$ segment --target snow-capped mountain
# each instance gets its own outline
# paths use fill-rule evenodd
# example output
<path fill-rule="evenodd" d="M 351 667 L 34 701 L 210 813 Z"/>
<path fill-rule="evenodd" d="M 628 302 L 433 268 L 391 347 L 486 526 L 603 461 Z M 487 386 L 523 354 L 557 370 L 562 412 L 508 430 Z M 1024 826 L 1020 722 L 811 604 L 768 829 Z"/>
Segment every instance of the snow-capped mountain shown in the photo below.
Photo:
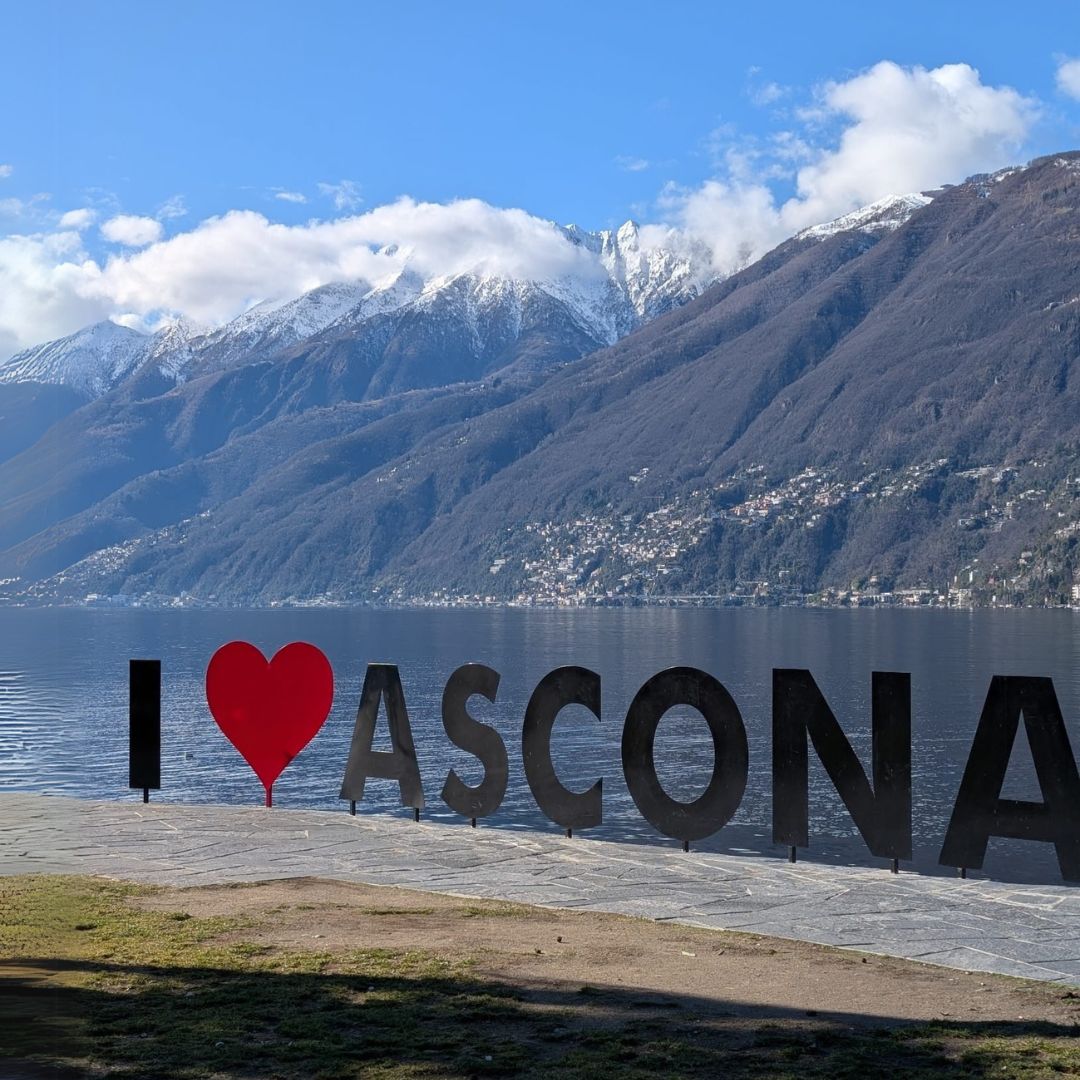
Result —
<path fill-rule="evenodd" d="M 566 239 L 594 255 L 593 273 L 542 280 L 525 280 L 470 273 L 425 278 L 409 267 L 396 267 L 379 281 L 330 282 L 293 299 L 259 303 L 222 327 L 205 330 L 182 318 L 150 336 L 106 322 L 56 342 L 33 348 L 0 366 L 0 382 L 37 381 L 70 385 L 88 397 L 102 396 L 137 369 L 154 371 L 175 383 L 209 372 L 263 359 L 310 341 L 367 334 L 376 319 L 380 338 L 388 337 L 387 318 L 398 328 L 408 320 L 438 318 L 441 328 L 432 327 L 434 335 L 446 334 L 446 323 L 453 323 L 455 340 L 471 337 L 475 358 L 512 343 L 530 325 L 564 319 L 573 342 L 561 359 L 575 359 L 583 350 L 611 344 L 648 320 L 695 297 L 711 279 L 705 248 L 677 251 L 643 245 L 638 225 L 629 221 L 616 231 L 588 232 L 573 226 L 561 230 Z"/>
<path fill-rule="evenodd" d="M 642 248 L 638 226 L 629 221 L 616 232 L 589 233 L 571 227 L 563 231 L 567 239 L 596 255 L 595 274 L 541 279 L 519 279 L 471 272 L 425 278 L 407 267 L 376 281 L 327 284 L 286 303 L 260 304 L 223 327 L 191 342 L 191 357 L 183 368 L 174 363 L 171 368 L 180 378 L 263 358 L 303 343 L 369 337 L 384 340 L 417 321 L 429 323 L 433 339 L 472 339 L 466 349 L 475 359 L 511 345 L 539 319 L 569 322 L 582 338 L 584 349 L 610 345 L 652 317 L 692 299 L 708 280 L 707 259 L 694 260 L 667 250 Z M 562 359 L 575 359 L 581 348 L 573 348 Z"/>
<path fill-rule="evenodd" d="M 136 371 L 151 372 L 174 384 L 215 371 L 269 358 L 309 344 L 315 350 L 354 339 L 349 356 L 383 372 L 374 384 L 407 388 L 484 375 L 510 359 L 514 344 L 530 333 L 533 341 L 522 344 L 535 366 L 574 359 L 588 351 L 612 344 L 650 320 L 694 298 L 716 278 L 706 244 L 672 232 L 664 243 L 646 242 L 638 225 L 630 220 L 616 230 L 590 232 L 573 225 L 559 229 L 566 240 L 593 256 L 581 274 L 543 279 L 519 279 L 476 273 L 425 277 L 395 259 L 397 249 L 387 247 L 388 273 L 377 281 L 330 282 L 294 298 L 258 303 L 222 327 L 209 329 L 180 318 L 151 335 L 106 321 L 65 338 L 29 349 L 0 366 L 0 382 L 37 382 L 67 385 L 89 399 L 104 395 Z M 931 198 L 915 193 L 888 197 L 830 222 L 804 230 L 797 238 L 821 240 L 852 228 L 874 233 L 896 229 Z M 414 374 L 403 381 L 385 368 L 389 360 L 380 353 L 400 354 L 403 333 Z M 433 367 L 443 356 L 448 366 L 444 380 Z M 535 342 L 543 338 L 552 346 L 538 350 Z M 418 376 L 415 354 L 425 355 Z"/>
<path fill-rule="evenodd" d="M 710 253 L 704 244 L 684 237 L 677 252 L 670 247 L 643 245 L 639 226 L 634 221 L 627 221 L 616 231 L 587 232 L 572 225 L 562 230 L 568 239 L 594 253 L 607 274 L 609 289 L 622 296 L 631 309 L 631 325 L 616 330 L 614 340 L 659 314 L 696 296 L 715 276 L 710 269 Z"/>
<path fill-rule="evenodd" d="M 128 375 L 142 362 L 151 339 L 146 335 L 110 321 L 101 321 L 63 338 L 27 349 L 0 366 L 0 382 L 33 382 L 66 385 L 89 398 L 97 397 L 105 393 Z"/>

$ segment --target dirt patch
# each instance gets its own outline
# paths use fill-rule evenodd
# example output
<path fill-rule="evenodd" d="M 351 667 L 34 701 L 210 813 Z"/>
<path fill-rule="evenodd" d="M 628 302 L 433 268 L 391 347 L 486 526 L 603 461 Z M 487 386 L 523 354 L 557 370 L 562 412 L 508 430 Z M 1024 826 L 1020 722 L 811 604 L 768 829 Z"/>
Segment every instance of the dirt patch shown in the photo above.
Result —
<path fill-rule="evenodd" d="M 511 984 L 541 1000 L 547 990 L 572 987 L 601 999 L 606 991 L 635 992 L 648 1009 L 683 1008 L 692 1000 L 695 1014 L 726 1016 L 809 1016 L 856 1026 L 912 1021 L 1014 1022 L 1035 1020 L 1068 1025 L 1080 1023 L 1080 997 L 1062 987 L 955 970 L 804 943 L 588 912 L 579 912 L 460 898 L 411 890 L 310 879 L 291 879 L 253 885 L 171 889 L 131 901 L 141 908 L 182 917 L 251 916 L 250 927 L 228 932 L 221 940 L 250 942 L 253 946 L 343 954 L 356 949 L 422 950 L 452 958 L 471 957 L 475 975 Z"/>

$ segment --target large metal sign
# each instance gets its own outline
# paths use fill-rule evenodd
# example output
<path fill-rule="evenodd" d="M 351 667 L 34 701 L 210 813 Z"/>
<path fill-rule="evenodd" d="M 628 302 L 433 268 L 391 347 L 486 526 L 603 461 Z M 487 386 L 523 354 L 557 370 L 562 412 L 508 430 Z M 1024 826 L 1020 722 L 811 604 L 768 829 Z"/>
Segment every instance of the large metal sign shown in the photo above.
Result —
<path fill-rule="evenodd" d="M 1050 678 L 994 676 L 989 687 L 939 857 L 941 865 L 980 869 L 991 836 L 1053 844 L 1063 878 L 1080 883 L 1080 775 Z M 774 669 L 772 701 L 773 841 L 788 847 L 790 859 L 809 846 L 809 761 L 812 747 L 872 855 L 890 860 L 893 871 L 912 855 L 912 758 L 910 674 L 872 672 L 872 743 L 869 775 L 809 670 Z M 725 687 L 708 672 L 678 666 L 655 674 L 637 692 L 623 721 L 621 758 L 626 785 L 639 812 L 660 833 L 688 845 L 717 833 L 733 818 L 745 791 L 750 763 L 747 735 L 739 709 Z M 268 662 L 254 645 L 234 641 L 215 652 L 206 674 L 207 703 L 218 725 L 263 782 L 269 807 L 273 782 L 323 725 L 333 700 L 333 674 L 328 659 L 313 645 L 292 642 Z M 526 781 L 540 810 L 568 832 L 595 827 L 603 821 L 603 777 L 581 793 L 567 789 L 558 778 L 552 760 L 552 734 L 558 714 L 569 705 L 584 706 L 602 723 L 600 675 L 585 668 L 570 666 L 550 671 L 532 692 L 522 721 L 522 758 Z M 419 816 L 426 800 L 399 670 L 389 663 L 367 666 L 340 795 L 354 811 L 372 777 L 397 781 L 402 804 Z M 497 730 L 472 718 L 467 706 L 474 695 L 495 703 L 501 676 L 486 665 L 467 664 L 449 675 L 442 698 L 442 721 L 448 740 L 480 761 L 484 779 L 471 787 L 451 768 L 440 791 L 443 802 L 473 823 L 499 809 L 509 780 L 507 747 Z M 714 761 L 710 781 L 699 798 L 683 803 L 664 790 L 655 765 L 655 736 L 663 715 L 680 704 L 700 711 L 712 737 Z M 160 661 L 136 660 L 130 666 L 130 784 L 146 797 L 160 785 Z M 1043 801 L 1006 800 L 1001 795 L 1021 718 L 1024 724 Z M 379 714 L 385 714 L 391 749 L 373 749 Z"/>

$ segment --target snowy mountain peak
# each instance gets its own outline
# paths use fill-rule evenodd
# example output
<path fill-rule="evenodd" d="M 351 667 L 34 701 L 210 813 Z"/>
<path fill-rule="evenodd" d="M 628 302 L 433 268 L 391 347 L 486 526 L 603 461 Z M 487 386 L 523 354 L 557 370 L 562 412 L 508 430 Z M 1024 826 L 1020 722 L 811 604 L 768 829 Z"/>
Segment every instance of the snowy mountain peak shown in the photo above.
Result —
<path fill-rule="evenodd" d="M 365 282 L 332 282 L 314 288 L 293 299 L 264 302 L 254 306 L 212 335 L 224 337 L 251 336 L 276 340 L 292 339 L 297 340 L 318 331 L 358 304 L 371 287 Z"/>
<path fill-rule="evenodd" d="M 628 220 L 616 231 L 616 239 L 618 246 L 622 249 L 637 249 L 640 241 L 640 230 L 638 224 L 632 220 Z"/>
<path fill-rule="evenodd" d="M 21 352 L 0 366 L 0 382 L 38 382 L 68 385 L 89 398 L 100 396 L 131 372 L 140 361 L 150 339 L 144 334 L 111 321 L 105 320 L 82 329 L 71 335 Z"/>
<path fill-rule="evenodd" d="M 573 224 L 558 229 L 565 239 L 588 254 L 579 271 L 545 279 L 515 279 L 475 271 L 442 275 L 418 272 L 409 253 L 389 244 L 381 250 L 387 257 L 387 274 L 373 281 L 359 280 L 323 283 L 299 296 L 256 303 L 226 325 L 210 330 L 178 318 L 150 337 L 111 322 L 96 324 L 64 339 L 28 350 L 0 367 L 0 381 L 38 381 L 68 384 L 91 399 L 108 392 L 137 368 L 155 371 L 176 384 L 213 371 L 264 359 L 326 334 L 338 338 L 363 333 L 370 320 L 400 320 L 417 316 L 452 323 L 465 331 L 479 355 L 488 340 L 513 340 L 543 312 L 562 311 L 561 318 L 598 346 L 611 344 L 649 320 L 696 297 L 716 277 L 707 245 L 675 230 L 646 226 L 629 219 L 616 229 L 591 232 Z M 896 228 L 931 199 L 926 195 L 911 194 L 889 197 L 799 234 L 801 238 L 822 239 L 844 230 L 884 231 Z"/>
<path fill-rule="evenodd" d="M 573 224 L 560 230 L 567 240 L 593 256 L 580 273 L 546 280 L 515 279 L 477 272 L 424 276 L 393 246 L 385 248 L 389 272 L 378 280 L 325 283 L 295 298 L 258 302 L 227 324 L 211 331 L 179 318 L 148 337 L 110 323 L 21 354 L 0 370 L 0 380 L 65 382 L 94 398 L 107 392 L 137 367 L 152 369 L 176 383 L 213 371 L 268 357 L 327 332 L 337 336 L 360 332 L 369 319 L 432 315 L 453 320 L 467 329 L 479 350 L 491 336 L 516 338 L 533 313 L 554 302 L 577 328 L 598 345 L 611 344 L 643 322 L 696 296 L 707 279 L 708 259 L 644 245 L 638 223 L 629 220 L 616 230 L 589 232 Z"/>
<path fill-rule="evenodd" d="M 167 378 L 181 383 L 194 355 L 195 343 L 210 333 L 208 328 L 182 316 L 171 321 L 157 331 L 148 343 L 139 365 L 156 365 L 159 371 Z"/>

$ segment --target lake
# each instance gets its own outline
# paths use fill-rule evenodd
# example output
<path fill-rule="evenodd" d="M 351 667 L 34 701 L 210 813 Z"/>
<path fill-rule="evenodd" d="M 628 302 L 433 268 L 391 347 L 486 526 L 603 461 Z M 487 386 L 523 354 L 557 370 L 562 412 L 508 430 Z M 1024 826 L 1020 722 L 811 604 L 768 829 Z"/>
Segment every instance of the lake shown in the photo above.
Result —
<path fill-rule="evenodd" d="M 485 662 L 503 676 L 495 705 L 474 697 L 469 711 L 501 732 L 510 756 L 510 783 L 503 806 L 480 827 L 559 830 L 537 810 L 521 768 L 520 731 L 526 703 L 539 678 L 558 665 L 580 664 L 602 675 L 602 722 L 580 707 L 566 709 L 556 724 L 553 757 L 561 781 L 579 791 L 604 776 L 604 824 L 580 836 L 675 846 L 640 818 L 621 777 L 620 740 L 625 711 L 641 683 L 664 667 L 687 664 L 708 671 L 724 684 L 740 708 L 750 743 L 750 776 L 742 805 L 730 825 L 695 848 L 785 857 L 771 841 L 771 668 L 808 667 L 868 771 L 870 758 L 870 683 L 872 670 L 911 672 L 916 867 L 924 872 L 952 873 L 936 866 L 937 854 L 992 674 L 1052 676 L 1075 750 L 1080 746 L 1080 620 L 1070 610 L 935 611 L 931 610 L 695 609 L 568 609 L 199 611 L 0 609 L 0 788 L 109 799 L 142 797 L 127 790 L 127 671 L 129 657 L 162 659 L 162 788 L 152 799 L 258 805 L 264 797 L 259 782 L 217 728 L 205 704 L 204 673 L 214 649 L 231 640 L 250 640 L 268 656 L 291 640 L 309 641 L 327 653 L 335 672 L 334 708 L 321 732 L 274 785 L 274 805 L 347 812 L 338 796 L 366 663 L 394 662 L 400 669 L 428 804 L 423 816 L 467 824 L 438 799 L 449 766 L 473 784 L 481 777 L 476 760 L 451 746 L 443 734 L 439 707 L 446 677 L 463 662 Z M 670 794 L 685 801 L 701 793 L 712 771 L 712 744 L 703 720 L 691 709 L 674 709 L 661 722 L 656 749 L 659 777 Z M 800 858 L 885 865 L 868 854 L 823 769 L 811 753 L 811 850 Z M 1061 880 L 1051 846 L 993 839 L 984 870 L 987 876 L 1023 881 Z M 1004 795 L 1042 801 L 1021 727 Z M 404 814 L 394 782 L 371 780 L 361 812 Z"/>

